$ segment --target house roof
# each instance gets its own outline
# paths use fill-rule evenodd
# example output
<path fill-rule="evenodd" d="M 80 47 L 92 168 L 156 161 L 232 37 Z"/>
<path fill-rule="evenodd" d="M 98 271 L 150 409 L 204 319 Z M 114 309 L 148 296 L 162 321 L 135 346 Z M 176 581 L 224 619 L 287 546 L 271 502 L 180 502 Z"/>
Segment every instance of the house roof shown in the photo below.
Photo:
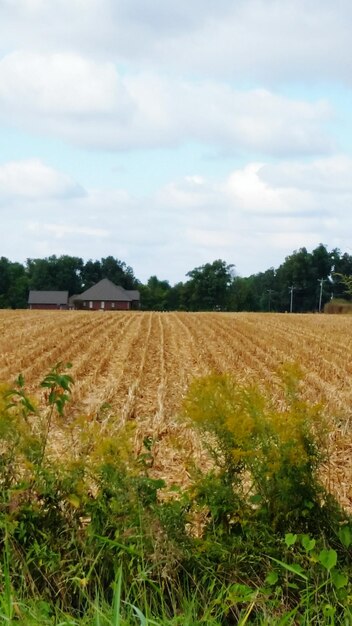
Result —
<path fill-rule="evenodd" d="M 130 295 L 131 300 L 135 301 L 139 301 L 140 299 L 140 292 L 137 290 L 125 290 L 126 293 Z"/>
<path fill-rule="evenodd" d="M 45 291 L 31 290 L 29 293 L 28 304 L 44 304 L 63 305 L 67 305 L 68 301 L 68 291 Z"/>
<path fill-rule="evenodd" d="M 100 281 L 96 284 L 79 295 L 75 297 L 75 301 L 82 301 L 86 300 L 97 301 L 119 301 L 130 302 L 133 300 L 139 300 L 139 291 L 126 290 L 122 287 L 116 285 L 106 278 Z"/>

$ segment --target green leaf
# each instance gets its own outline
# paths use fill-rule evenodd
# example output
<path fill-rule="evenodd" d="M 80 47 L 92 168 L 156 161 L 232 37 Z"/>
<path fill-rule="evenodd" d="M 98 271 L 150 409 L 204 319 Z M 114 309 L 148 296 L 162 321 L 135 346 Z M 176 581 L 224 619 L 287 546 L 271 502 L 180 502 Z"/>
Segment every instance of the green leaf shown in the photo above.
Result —
<path fill-rule="evenodd" d="M 301 541 L 303 548 L 307 551 L 305 552 L 309 552 L 314 549 L 316 543 L 315 539 L 309 537 L 309 535 L 303 535 L 301 539 Z"/>
<path fill-rule="evenodd" d="M 231 601 L 234 604 L 241 602 L 248 602 L 252 599 L 255 592 L 252 588 L 244 584 L 237 583 L 231 586 L 227 599 Z"/>
<path fill-rule="evenodd" d="M 15 382 L 15 383 L 18 387 L 23 388 L 25 383 L 25 380 L 23 375 L 21 374 L 20 373 L 18 377 Z"/>
<path fill-rule="evenodd" d="M 140 621 L 140 626 L 147 626 L 147 620 L 143 613 L 141 612 L 139 608 L 134 605 L 131 605 L 133 609 L 133 610 Z"/>
<path fill-rule="evenodd" d="M 259 494 L 255 494 L 250 497 L 250 502 L 255 505 L 261 504 L 261 503 L 263 499 L 261 495 Z"/>
<path fill-rule="evenodd" d="M 120 565 L 116 578 L 114 586 L 113 607 L 112 615 L 113 619 L 112 622 L 113 626 L 120 626 L 121 622 L 120 615 L 121 597 L 122 577 L 122 569 Z"/>
<path fill-rule="evenodd" d="M 347 585 L 349 581 L 348 577 L 337 570 L 333 570 L 331 573 L 331 577 L 333 584 L 334 585 L 336 589 L 341 589 L 347 586 Z"/>
<path fill-rule="evenodd" d="M 68 495 L 67 500 L 74 508 L 78 509 L 81 503 L 79 497 L 75 494 L 73 493 Z"/>
<path fill-rule="evenodd" d="M 308 578 L 304 573 L 303 569 L 300 565 L 296 564 L 288 564 L 279 560 L 269 556 L 268 558 L 276 563 L 282 567 L 286 570 L 298 576 L 307 582 Z"/>
<path fill-rule="evenodd" d="M 327 550 L 326 548 L 319 553 L 319 561 L 323 566 L 323 567 L 329 571 L 336 565 L 337 561 L 337 554 L 335 550 L 331 549 Z"/>
<path fill-rule="evenodd" d="M 348 549 L 352 542 L 352 529 L 350 526 L 346 525 L 340 528 L 338 534 L 340 540 L 343 546 Z"/>
<path fill-rule="evenodd" d="M 335 614 L 336 610 L 336 608 L 331 605 L 327 604 L 323 607 L 323 613 L 325 617 L 333 618 Z"/>
<path fill-rule="evenodd" d="M 314 503 L 310 501 L 306 501 L 305 500 L 304 505 L 308 510 L 310 510 L 314 507 Z"/>
<path fill-rule="evenodd" d="M 278 580 L 278 574 L 277 572 L 273 570 L 266 576 L 265 581 L 267 584 L 271 586 L 276 584 Z"/>
<path fill-rule="evenodd" d="M 285 534 L 285 542 L 288 548 L 289 547 L 293 545 L 294 545 L 297 539 L 297 534 L 296 534 L 289 533 Z"/>

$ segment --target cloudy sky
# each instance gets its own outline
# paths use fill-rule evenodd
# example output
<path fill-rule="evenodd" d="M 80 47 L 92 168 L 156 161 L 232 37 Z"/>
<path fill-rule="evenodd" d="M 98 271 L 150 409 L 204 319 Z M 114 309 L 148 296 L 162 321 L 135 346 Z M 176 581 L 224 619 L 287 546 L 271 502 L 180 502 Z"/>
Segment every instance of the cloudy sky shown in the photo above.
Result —
<path fill-rule="evenodd" d="M 153 274 L 172 283 L 184 279 L 187 271 L 218 258 L 234 264 L 240 276 L 277 267 L 292 250 L 305 246 L 310 250 L 320 243 L 352 253 L 352 207 L 352 3 L 348 0 L 161 0 L 0 0 L 0 179 L 1 255 L 22 262 L 28 257 L 68 254 L 96 259 L 110 254 L 130 264 L 141 281 Z"/>

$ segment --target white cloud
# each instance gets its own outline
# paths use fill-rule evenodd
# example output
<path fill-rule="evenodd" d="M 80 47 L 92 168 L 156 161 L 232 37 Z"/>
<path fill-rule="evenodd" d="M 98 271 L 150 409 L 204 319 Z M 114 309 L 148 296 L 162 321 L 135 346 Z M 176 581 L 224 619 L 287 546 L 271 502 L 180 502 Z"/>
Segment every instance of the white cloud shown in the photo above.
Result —
<path fill-rule="evenodd" d="M 0 7 L 0 22 L 2 26 L 2 45 L 13 50 L 22 47 L 39 50 L 59 50 L 88 53 L 97 58 L 109 58 L 117 62 L 152 68 L 163 66 L 169 71 L 196 74 L 209 77 L 222 76 L 232 80 L 259 81 L 271 84 L 276 81 L 301 80 L 342 80 L 350 84 L 352 63 L 350 28 L 352 16 L 352 6 L 348 0 L 333 3 L 329 0 L 279 0 L 239 0 L 235 2 L 202 0 L 172 2 L 167 0 L 150 0 L 144 3 L 138 0 L 15 0 L 2 0 Z"/>
<path fill-rule="evenodd" d="M 352 158 L 335 152 L 342 149 L 334 137 L 339 131 L 344 147 L 349 143 L 348 100 L 352 74 L 351 3 L 347 0 L 295 0 L 192 0 L 147 0 L 1 0 L 0 5 L 0 123 L 14 141 L 2 150 L 7 163 L 0 164 L 0 210 L 2 221 L 1 253 L 13 258 L 57 253 L 78 254 L 88 258 L 113 253 L 129 262 L 141 278 L 163 270 L 170 280 L 182 278 L 185 272 L 213 258 L 224 257 L 245 274 L 280 263 L 285 254 L 302 245 L 313 246 L 322 241 L 346 249 L 352 225 L 350 210 L 352 199 Z M 117 178 L 137 187 L 141 199 L 113 185 Z M 113 172 L 108 151 L 130 151 L 116 157 L 124 162 Z M 218 154 L 212 172 L 209 162 L 202 161 L 201 152 Z M 146 194 L 142 185 L 162 180 L 155 191 Z M 67 155 L 60 172 L 45 162 L 59 163 Z M 37 155 L 38 159 L 23 160 L 23 153 Z M 86 189 L 75 181 L 83 178 Z M 51 149 L 58 150 L 50 160 Z"/>
<path fill-rule="evenodd" d="M 268 165 L 263 166 L 260 170 L 260 178 L 263 182 L 283 188 L 294 187 L 322 194 L 334 194 L 339 195 L 347 193 L 352 193 L 352 158 L 345 155 L 334 155 L 329 158 L 319 159 L 310 163 L 290 162 L 291 163 L 283 162 L 274 166 Z"/>
<path fill-rule="evenodd" d="M 5 56 L 0 62 L 0 118 L 25 129 L 61 137 L 76 145 L 115 150 L 138 148 L 169 147 L 192 141 L 219 146 L 238 151 L 252 150 L 275 155 L 324 153 L 333 147 L 323 126 L 333 115 L 328 105 L 321 101 L 310 103 L 281 96 L 266 90 L 240 91 L 220 83 L 198 82 L 167 78 L 152 74 L 119 75 L 111 63 L 94 62 L 75 54 L 28 54 L 23 51 Z"/>
<path fill-rule="evenodd" d="M 52 254 L 69 254 L 86 258 L 98 258 L 111 254 L 124 260 L 134 268 L 137 277 L 145 281 L 153 273 L 175 282 L 182 279 L 187 271 L 206 262 L 221 258 L 236 265 L 237 271 L 243 275 L 265 270 L 271 266 L 278 266 L 292 250 L 304 246 L 312 248 L 322 242 L 333 248 L 348 249 L 352 224 L 352 189 L 349 182 L 348 160 L 342 157 L 319 159 L 306 164 L 292 162 L 293 172 L 299 171 L 299 175 L 280 184 L 280 170 L 286 171 L 287 164 L 269 165 L 253 163 L 230 173 L 227 177 L 212 181 L 193 173 L 180 180 L 171 182 L 149 197 L 135 198 L 123 190 L 86 189 L 82 195 L 63 194 L 60 185 L 54 186 L 36 188 L 37 172 L 35 168 L 27 171 L 26 187 L 29 197 L 17 195 L 15 185 L 0 186 L 0 212 L 2 219 L 2 254 L 13 260 Z M 313 176 L 311 188 L 310 183 L 312 171 L 324 171 L 324 187 L 320 193 Z M 340 172 L 340 184 L 346 191 L 341 195 L 334 185 L 337 168 Z M 55 170 L 48 168 L 55 182 Z M 263 174 L 270 172 L 270 182 Z M 0 171 L 0 176 L 6 169 L 6 163 Z M 44 173 L 47 166 L 40 164 Z M 64 175 L 57 172 L 57 179 Z"/>
<path fill-rule="evenodd" d="M 38 233 L 42 236 L 45 233 L 52 235 L 57 239 L 62 239 L 65 237 L 80 235 L 91 237 L 108 237 L 110 231 L 98 228 L 80 227 L 70 226 L 66 224 L 56 224 L 58 223 L 49 224 L 34 222 L 30 222 L 27 227 L 31 233 Z"/>
<path fill-rule="evenodd" d="M 68 176 L 46 165 L 38 159 L 28 159 L 30 160 L 8 162 L 0 166 L 0 203 L 12 202 L 16 199 L 21 198 L 27 201 L 42 200 L 47 199 L 52 197 L 56 198 L 74 197 L 82 195 L 84 192 L 81 186 L 79 185 Z"/>
<path fill-rule="evenodd" d="M 312 210 L 312 201 L 309 189 L 302 190 L 299 186 L 292 185 L 287 187 L 282 187 L 281 182 L 273 185 L 268 184 L 261 174 L 264 168 L 263 164 L 253 163 L 241 169 L 240 169 L 231 174 L 225 186 L 225 190 L 229 195 L 230 199 L 236 204 L 244 214 L 254 213 L 255 214 L 264 214 L 268 216 L 278 215 L 283 215 L 294 212 L 306 212 Z M 275 166 L 271 167 L 275 172 Z"/>
<path fill-rule="evenodd" d="M 0 69 L 1 74 L 0 95 L 3 105 L 7 106 L 10 112 L 17 111 L 22 115 L 25 109 L 28 113 L 40 115 L 78 115 L 109 113 L 116 105 L 119 100 L 118 78 L 111 63 L 100 64 L 90 61 L 76 54 L 60 53 L 45 55 L 23 51 L 18 51 L 7 55 L 1 60 Z"/>

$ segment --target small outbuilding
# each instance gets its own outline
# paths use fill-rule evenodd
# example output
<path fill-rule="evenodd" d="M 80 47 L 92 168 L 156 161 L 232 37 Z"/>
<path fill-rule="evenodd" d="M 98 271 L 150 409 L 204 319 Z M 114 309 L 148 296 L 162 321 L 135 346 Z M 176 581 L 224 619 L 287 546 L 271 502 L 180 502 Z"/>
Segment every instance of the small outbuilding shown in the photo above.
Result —
<path fill-rule="evenodd" d="M 29 293 L 28 304 L 30 309 L 58 310 L 64 310 L 68 309 L 68 291 L 41 291 L 31 290 Z"/>
<path fill-rule="evenodd" d="M 140 305 L 140 294 L 138 290 L 127 290 L 120 286 L 115 285 L 113 282 L 105 278 L 100 281 L 79 295 L 73 296 L 70 300 L 75 309 L 86 310 L 106 310 L 110 311 L 117 310 L 124 310 L 139 309 Z"/>

